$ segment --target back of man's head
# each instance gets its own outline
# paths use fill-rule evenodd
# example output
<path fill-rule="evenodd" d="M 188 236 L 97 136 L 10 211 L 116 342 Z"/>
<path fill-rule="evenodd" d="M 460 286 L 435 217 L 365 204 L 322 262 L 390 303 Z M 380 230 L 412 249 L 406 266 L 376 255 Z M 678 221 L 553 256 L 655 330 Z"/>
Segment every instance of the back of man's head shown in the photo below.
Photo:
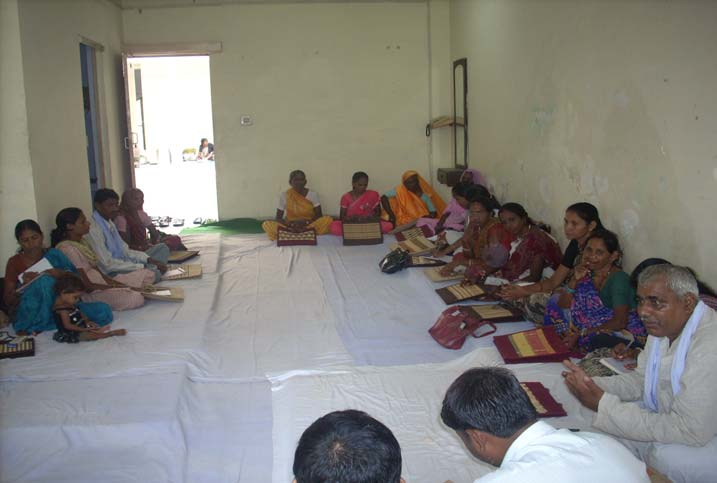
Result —
<path fill-rule="evenodd" d="M 537 413 L 529 398 L 511 371 L 497 367 L 473 368 L 465 372 L 454 381 L 447 391 L 442 405 L 441 418 L 445 424 L 456 431 L 477 430 L 501 438 L 509 438 L 522 428 L 537 420 Z"/>
<path fill-rule="evenodd" d="M 380 422 L 363 412 L 355 410 L 344 410 L 330 413 L 320 418 L 305 430 L 300 439 L 294 457 L 293 471 L 297 483 L 399 483 L 402 463 L 399 443 L 389 429 Z"/>

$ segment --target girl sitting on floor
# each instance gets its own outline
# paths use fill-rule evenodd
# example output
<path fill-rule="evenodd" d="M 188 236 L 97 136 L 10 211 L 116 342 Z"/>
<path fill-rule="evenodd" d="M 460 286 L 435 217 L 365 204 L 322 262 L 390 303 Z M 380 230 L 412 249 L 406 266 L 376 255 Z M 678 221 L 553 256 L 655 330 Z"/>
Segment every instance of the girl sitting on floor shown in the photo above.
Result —
<path fill-rule="evenodd" d="M 392 224 L 386 221 L 380 219 L 381 209 L 379 192 L 367 189 L 369 181 L 368 175 L 364 172 L 359 171 L 353 174 L 352 179 L 352 190 L 344 194 L 340 201 L 340 220 L 333 221 L 330 226 L 330 232 L 334 235 L 339 236 L 343 236 L 343 221 L 355 222 L 372 221 L 380 221 L 382 233 L 387 233 L 394 228 Z"/>
<path fill-rule="evenodd" d="M 77 306 L 84 291 L 84 286 L 82 280 L 74 274 L 63 274 L 57 279 L 54 289 L 56 296 L 52 309 L 57 329 L 52 339 L 58 342 L 75 343 L 82 341 L 96 340 L 114 336 L 122 336 L 126 334 L 126 329 L 112 330 L 109 325 L 101 326 L 89 319 Z"/>
<path fill-rule="evenodd" d="M 621 258 L 622 254 L 617 236 L 608 230 L 599 230 L 590 235 L 587 241 L 580 261 L 569 280 L 565 291 L 553 295 L 548 302 L 544 319 L 544 325 L 553 325 L 569 348 L 587 351 L 596 348 L 593 340 L 598 334 L 621 335 L 628 341 L 634 340 L 639 345 L 644 344 L 647 333 L 635 310 L 635 292 L 630 283 L 629 277 L 621 268 Z"/>
<path fill-rule="evenodd" d="M 309 229 L 314 229 L 317 235 L 324 235 L 329 233 L 329 229 L 333 219 L 329 216 L 323 216 L 320 201 L 317 193 L 306 188 L 307 181 L 305 173 L 300 170 L 290 172 L 289 183 L 291 188 L 281 194 L 275 220 L 264 221 L 262 228 L 267 234 L 270 240 L 276 240 L 278 236 L 278 229 L 282 227 L 299 232 Z"/>

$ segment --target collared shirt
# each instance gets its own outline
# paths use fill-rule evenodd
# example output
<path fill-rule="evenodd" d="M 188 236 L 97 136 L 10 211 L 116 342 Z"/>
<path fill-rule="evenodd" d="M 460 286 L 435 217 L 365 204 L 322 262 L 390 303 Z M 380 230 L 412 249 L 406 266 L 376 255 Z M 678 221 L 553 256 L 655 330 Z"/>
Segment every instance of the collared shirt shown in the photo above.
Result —
<path fill-rule="evenodd" d="M 625 483 L 646 483 L 650 481 L 647 475 L 645 464 L 632 455 L 622 444 L 606 435 L 586 432 L 574 433 L 566 429 L 556 429 L 542 421 L 538 421 L 527 428 L 510 446 L 499 469 L 479 479 L 474 483 L 602 483 L 610 481 Z"/>
<path fill-rule="evenodd" d="M 598 411 L 593 422 L 594 427 L 618 437 L 638 441 L 703 446 L 717 435 L 717 412 L 714 407 L 717 397 L 717 322 L 717 315 L 714 310 L 707 308 L 692 338 L 685 362 L 685 368 L 680 379 L 681 389 L 677 396 L 673 395 L 671 380 L 672 362 L 679 343 L 679 337 L 670 345 L 667 337 L 659 338 L 648 336 L 645 350 L 638 356 L 638 367 L 629 373 L 618 376 L 595 378 L 595 382 L 605 391 L 599 403 Z M 652 412 L 641 406 L 644 388 L 645 369 L 652 344 L 662 344 L 657 394 L 659 413 Z"/>
<path fill-rule="evenodd" d="M 92 223 L 89 232 L 85 237 L 92 247 L 98 258 L 98 264 L 100 271 L 106 274 L 128 272 L 143 268 L 149 257 L 143 252 L 130 249 L 124 241 L 122 243 L 123 251 L 125 255 L 125 259 L 118 259 L 113 257 L 106 245 L 104 233 L 97 223 Z M 109 229 L 117 233 L 117 229 L 112 221 L 108 221 Z"/>

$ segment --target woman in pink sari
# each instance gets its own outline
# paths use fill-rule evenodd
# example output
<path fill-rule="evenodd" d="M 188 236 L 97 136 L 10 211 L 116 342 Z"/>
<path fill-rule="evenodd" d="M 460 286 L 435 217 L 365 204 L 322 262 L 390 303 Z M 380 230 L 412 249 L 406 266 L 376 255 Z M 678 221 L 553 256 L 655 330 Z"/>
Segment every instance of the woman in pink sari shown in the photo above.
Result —
<path fill-rule="evenodd" d="M 331 223 L 330 228 L 330 232 L 337 236 L 343 236 L 343 221 L 358 221 L 379 220 L 381 207 L 380 202 L 380 196 L 378 192 L 367 189 L 369 178 L 365 172 L 355 172 L 352 178 L 352 185 L 353 189 L 343 195 L 340 201 L 340 219 Z M 387 233 L 394 228 L 390 222 L 380 220 L 382 233 Z"/>
<path fill-rule="evenodd" d="M 433 235 L 439 234 L 447 229 L 458 231 L 463 231 L 467 216 L 467 208 L 469 203 L 466 197 L 470 187 L 462 182 L 452 187 L 452 198 L 443 213 L 440 219 L 423 217 L 418 219 L 416 226 L 419 227 L 427 226 L 431 231 Z"/>

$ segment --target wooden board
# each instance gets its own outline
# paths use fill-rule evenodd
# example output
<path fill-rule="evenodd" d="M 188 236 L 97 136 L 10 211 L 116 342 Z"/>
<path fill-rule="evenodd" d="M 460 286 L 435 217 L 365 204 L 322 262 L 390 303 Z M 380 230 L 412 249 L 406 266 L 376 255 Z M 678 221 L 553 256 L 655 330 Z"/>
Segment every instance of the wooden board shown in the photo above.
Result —
<path fill-rule="evenodd" d="M 489 305 L 477 305 L 468 307 L 475 315 L 481 319 L 496 323 L 503 322 L 515 322 L 525 320 L 525 316 L 520 310 L 504 304 L 493 304 Z"/>
<path fill-rule="evenodd" d="M 6 342 L 0 343 L 0 359 L 11 358 L 31 357 L 35 355 L 35 342 L 34 338 L 28 338 L 16 345 Z"/>
<path fill-rule="evenodd" d="M 198 255 L 200 251 L 171 251 L 168 259 L 168 263 L 181 263 Z"/>
<path fill-rule="evenodd" d="M 521 386 L 528 396 L 540 418 L 555 417 L 562 417 L 567 416 L 567 413 L 562 405 L 555 400 L 547 388 L 539 382 L 520 382 Z"/>
<path fill-rule="evenodd" d="M 396 240 L 399 242 L 405 241 L 421 237 L 425 238 L 433 235 L 431 229 L 426 226 L 421 227 L 415 227 L 399 232 L 395 234 Z"/>
<path fill-rule="evenodd" d="M 438 259 L 431 258 L 423 256 L 411 256 L 407 267 L 440 267 L 447 264 L 445 261 Z"/>
<path fill-rule="evenodd" d="M 312 228 L 301 232 L 296 232 L 279 226 L 277 236 L 277 246 L 313 246 L 317 245 L 316 231 Z"/>
<path fill-rule="evenodd" d="M 148 299 L 167 301 L 178 302 L 183 301 L 185 297 L 183 288 L 179 287 L 163 287 L 150 285 L 143 288 L 141 292 L 144 297 Z M 169 294 L 164 293 L 169 291 Z"/>
<path fill-rule="evenodd" d="M 450 305 L 462 301 L 474 299 L 495 299 L 491 292 L 494 288 L 479 284 L 469 284 L 457 283 L 444 288 L 436 289 L 436 293 L 440 296 L 445 303 Z"/>
<path fill-rule="evenodd" d="M 343 244 L 347 246 L 370 245 L 379 244 L 383 244 L 383 235 L 381 230 L 381 226 L 379 220 L 374 222 L 342 222 L 343 236 Z"/>
<path fill-rule="evenodd" d="M 400 248 L 412 255 L 422 255 L 430 253 L 435 248 L 435 244 L 424 237 L 421 236 L 393 244 L 390 248 L 393 250 Z"/>
<path fill-rule="evenodd" d="M 442 275 L 440 272 L 442 267 L 438 266 L 435 267 L 425 268 L 424 273 L 428 279 L 435 283 L 448 281 L 463 280 L 465 273 L 460 273 L 454 272 L 448 275 Z"/>
<path fill-rule="evenodd" d="M 506 364 L 541 362 L 561 362 L 570 357 L 570 352 L 555 331 L 554 327 L 549 326 L 516 333 L 494 337 L 494 342 Z"/>
<path fill-rule="evenodd" d="M 168 266 L 167 272 L 162 276 L 162 280 L 178 280 L 198 278 L 202 276 L 202 266 L 198 264 L 192 264 L 190 265 L 172 265 Z M 170 274 L 170 272 L 176 271 L 179 270 L 183 273 Z"/>

